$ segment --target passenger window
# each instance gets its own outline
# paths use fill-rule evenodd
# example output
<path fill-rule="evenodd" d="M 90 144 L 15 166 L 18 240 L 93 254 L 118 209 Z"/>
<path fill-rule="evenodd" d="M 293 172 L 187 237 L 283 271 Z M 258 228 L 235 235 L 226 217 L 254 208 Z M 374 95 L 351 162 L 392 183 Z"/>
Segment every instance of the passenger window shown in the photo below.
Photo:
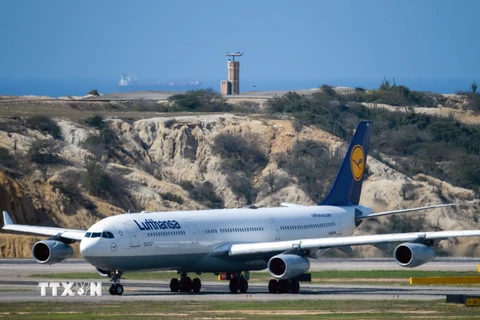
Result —
<path fill-rule="evenodd" d="M 87 232 L 85 235 L 85 238 L 90 238 L 91 234 L 91 232 Z"/>

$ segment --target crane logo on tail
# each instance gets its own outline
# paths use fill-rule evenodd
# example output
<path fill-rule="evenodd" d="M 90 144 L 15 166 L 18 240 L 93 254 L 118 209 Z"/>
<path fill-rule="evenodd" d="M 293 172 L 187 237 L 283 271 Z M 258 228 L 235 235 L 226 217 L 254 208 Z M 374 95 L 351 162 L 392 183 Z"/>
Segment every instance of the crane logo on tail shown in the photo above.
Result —
<path fill-rule="evenodd" d="M 351 152 L 350 159 L 350 165 L 353 177 L 355 181 L 360 181 L 362 178 L 364 173 L 365 167 L 365 158 L 363 149 L 361 145 L 355 145 L 352 150 Z"/>

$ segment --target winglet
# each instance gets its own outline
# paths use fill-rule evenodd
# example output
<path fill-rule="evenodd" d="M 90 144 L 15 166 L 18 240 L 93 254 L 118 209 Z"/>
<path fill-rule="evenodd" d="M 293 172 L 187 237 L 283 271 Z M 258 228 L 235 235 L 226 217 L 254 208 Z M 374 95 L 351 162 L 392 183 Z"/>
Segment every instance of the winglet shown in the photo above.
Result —
<path fill-rule="evenodd" d="M 15 224 L 14 223 L 10 217 L 7 211 L 3 211 L 3 214 L 4 226 L 11 225 Z"/>

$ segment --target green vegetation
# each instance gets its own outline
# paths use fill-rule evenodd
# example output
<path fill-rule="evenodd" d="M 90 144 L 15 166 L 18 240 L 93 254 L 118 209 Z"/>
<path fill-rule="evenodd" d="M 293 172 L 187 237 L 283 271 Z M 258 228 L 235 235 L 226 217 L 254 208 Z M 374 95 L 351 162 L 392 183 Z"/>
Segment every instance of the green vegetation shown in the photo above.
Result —
<path fill-rule="evenodd" d="M 165 192 L 167 193 L 160 193 L 161 198 L 167 201 L 175 202 L 179 204 L 183 204 L 184 202 L 183 198 L 170 192 Z"/>
<path fill-rule="evenodd" d="M 472 307 L 468 308 L 454 304 L 447 304 L 442 300 L 415 301 L 411 300 L 383 300 L 379 299 L 371 300 L 322 300 L 321 295 L 315 300 L 290 300 L 258 301 L 253 297 L 248 298 L 244 301 L 215 301 L 210 300 L 192 301 L 181 300 L 157 301 L 119 301 L 97 302 L 45 301 L 9 303 L 0 303 L 4 319 L 43 319 L 47 318 L 58 319 L 335 319 L 340 320 L 363 319 L 376 319 L 380 320 L 397 319 L 427 318 L 432 320 L 443 319 L 478 319 L 478 308 Z"/>
<path fill-rule="evenodd" d="M 212 89 L 200 89 L 202 90 L 189 91 L 185 93 L 177 94 L 173 95 L 168 98 L 168 102 L 172 105 L 173 110 L 178 111 L 222 112 L 228 111 L 232 111 L 232 106 L 226 102 L 226 100 L 221 94 L 217 93 Z"/>
<path fill-rule="evenodd" d="M 99 129 L 99 130 L 105 127 L 106 125 L 104 121 L 104 118 L 100 115 L 96 114 L 85 119 L 84 121 L 86 125 Z"/>
<path fill-rule="evenodd" d="M 414 108 L 407 108 L 405 112 L 393 112 L 380 108 L 367 108 L 356 101 L 366 101 L 365 97 L 372 93 L 359 91 L 349 94 L 330 96 L 323 90 L 308 96 L 290 92 L 281 97 L 276 97 L 269 100 L 266 107 L 270 113 L 281 113 L 288 114 L 294 117 L 302 124 L 315 125 L 346 140 L 350 139 L 355 127 L 359 121 L 368 119 L 374 121 L 374 132 L 372 136 L 372 153 L 380 152 L 389 156 L 395 161 L 397 170 L 411 176 L 420 173 L 424 173 L 459 186 L 480 192 L 480 126 L 467 124 L 456 121 L 453 117 L 445 118 L 428 115 L 416 112 Z M 404 92 L 413 93 L 402 86 L 390 85 L 389 81 L 384 80 L 378 92 L 402 93 L 405 100 Z M 392 101 L 382 101 L 388 104 Z M 343 96 L 341 100 L 337 98 Z"/>
<path fill-rule="evenodd" d="M 66 196 L 71 199 L 80 195 L 80 191 L 79 190 L 75 185 L 62 182 L 59 182 L 55 181 L 57 182 L 52 182 L 51 184 L 54 188 L 58 190 Z"/>
<path fill-rule="evenodd" d="M 105 157 L 112 157 L 115 153 L 115 148 L 118 147 L 116 134 L 110 129 L 105 121 L 102 116 L 98 115 L 93 115 L 85 120 L 85 124 L 86 124 L 99 130 L 99 135 L 91 135 L 85 139 L 82 144 L 84 147 L 95 155 L 96 159 L 101 159 Z"/>
<path fill-rule="evenodd" d="M 224 208 L 224 204 L 222 199 L 215 192 L 213 184 L 208 181 L 204 181 L 206 182 L 193 184 L 190 182 L 185 182 L 181 183 L 182 188 L 183 188 L 189 192 L 189 196 L 196 201 L 210 208 L 215 209 L 220 209 Z"/>
<path fill-rule="evenodd" d="M 279 167 L 284 169 L 290 174 L 297 178 L 300 187 L 314 200 L 321 200 L 326 194 L 331 183 L 334 179 L 342 158 L 339 152 L 332 154 L 323 143 L 311 140 L 297 140 L 293 148 L 285 153 L 276 154 L 275 156 Z"/>
<path fill-rule="evenodd" d="M 262 168 L 267 164 L 268 158 L 259 145 L 258 140 L 255 136 L 236 136 L 229 133 L 223 133 L 216 136 L 214 140 L 214 151 L 222 157 L 222 163 L 221 170 L 225 173 L 229 175 L 228 180 L 233 192 L 238 196 L 244 198 L 247 204 L 251 204 L 255 200 L 257 193 L 252 184 L 252 177 Z"/>
<path fill-rule="evenodd" d="M 1 147 L 0 148 L 0 165 L 2 165 L 9 168 L 13 168 L 16 166 L 16 162 L 13 156 L 10 154 L 8 149 Z"/>
<path fill-rule="evenodd" d="M 112 179 L 105 171 L 102 167 L 97 161 L 90 159 L 85 159 L 85 164 L 87 172 L 83 179 L 83 184 L 89 193 L 95 196 L 103 197 L 114 196 L 118 190 L 118 186 L 114 184 Z"/>
<path fill-rule="evenodd" d="M 257 137 L 253 136 L 238 136 L 228 133 L 223 133 L 216 136 L 214 140 L 214 150 L 223 158 L 222 169 L 225 171 L 240 171 L 244 172 L 246 171 L 253 172 L 264 167 L 267 163 L 268 159 L 262 149 L 260 148 Z"/>
<path fill-rule="evenodd" d="M 30 147 L 27 153 L 29 160 L 37 164 L 45 165 L 52 164 L 57 164 L 63 162 L 57 154 L 61 146 L 53 140 L 35 140 Z"/>
<path fill-rule="evenodd" d="M 63 138 L 60 127 L 57 124 L 53 119 L 47 116 L 41 115 L 30 116 L 26 121 L 26 126 L 33 130 L 37 130 L 41 132 L 50 134 L 53 138 L 59 140 Z"/>

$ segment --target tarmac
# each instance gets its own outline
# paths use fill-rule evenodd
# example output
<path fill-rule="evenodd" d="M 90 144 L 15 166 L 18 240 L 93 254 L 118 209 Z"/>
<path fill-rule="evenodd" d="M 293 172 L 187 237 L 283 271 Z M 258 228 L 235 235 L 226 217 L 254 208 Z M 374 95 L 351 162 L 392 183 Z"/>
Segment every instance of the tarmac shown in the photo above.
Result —
<path fill-rule="evenodd" d="M 94 268 L 83 260 L 70 260 L 49 266 L 38 264 L 30 259 L 0 259 L 0 302 L 54 301 L 146 301 L 169 301 L 186 300 L 191 301 L 214 300 L 230 300 L 241 301 L 258 300 L 262 301 L 283 300 L 422 300 L 445 299 L 447 294 L 480 295 L 480 287 L 470 286 L 444 285 L 437 286 L 383 285 L 334 284 L 320 284 L 302 283 L 300 294 L 268 294 L 267 283 L 250 282 L 248 293 L 242 294 L 230 294 L 228 288 L 228 282 L 203 282 L 201 293 L 171 293 L 167 281 L 137 280 L 121 280 L 126 292 L 121 296 L 113 296 L 108 293 L 109 279 L 99 277 L 96 281 L 101 282 L 103 287 L 102 296 L 77 295 L 73 296 L 51 296 L 51 288 L 47 292 L 47 296 L 40 296 L 40 289 L 38 285 L 40 281 L 55 281 L 51 279 L 32 279 L 28 275 L 36 273 L 94 272 Z M 313 262 L 311 270 L 398 270 L 403 269 L 391 259 L 320 259 Z M 480 259 L 439 258 L 432 262 L 415 269 L 424 270 L 455 271 L 477 271 Z M 78 284 L 83 285 L 93 280 L 78 279 Z"/>

